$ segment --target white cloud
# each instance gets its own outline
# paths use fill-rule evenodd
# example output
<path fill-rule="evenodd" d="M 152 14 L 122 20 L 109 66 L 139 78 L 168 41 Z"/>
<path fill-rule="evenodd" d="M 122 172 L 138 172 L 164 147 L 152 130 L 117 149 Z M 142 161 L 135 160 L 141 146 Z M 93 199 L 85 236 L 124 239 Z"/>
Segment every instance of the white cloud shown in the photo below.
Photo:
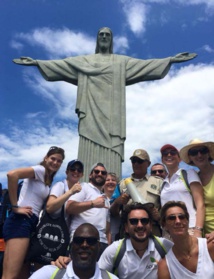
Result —
<path fill-rule="evenodd" d="M 214 49 L 208 45 L 204 45 L 204 47 L 203 45 L 201 49 L 209 53 L 213 53 L 214 51 Z"/>
<path fill-rule="evenodd" d="M 138 35 L 144 32 L 145 31 L 146 19 L 147 11 L 148 7 L 141 2 L 143 1 L 135 0 L 131 0 L 129 1 L 121 1 L 123 5 L 123 10 L 125 14 L 129 27 L 134 34 L 137 35 Z"/>
<path fill-rule="evenodd" d="M 31 125 L 26 129 L 24 131 L 19 128 L 21 127 L 13 127 L 8 138 L 4 135 L 0 135 L 1 144 L 0 153 L 1 160 L 0 165 L 1 172 L 0 173 L 0 180 L 3 185 L 7 185 L 6 177 L 6 173 L 8 170 L 20 167 L 24 167 L 36 164 L 42 161 L 47 152 L 50 147 L 56 145 L 62 147 L 65 151 L 65 159 L 61 168 L 57 175 L 58 176 L 64 177 L 64 171 L 66 168 L 66 164 L 72 159 L 77 158 L 77 152 L 78 140 L 77 127 L 74 128 L 70 125 L 63 124 L 60 122 L 48 123 L 46 128 L 40 123 L 35 123 L 32 119 Z"/>
<path fill-rule="evenodd" d="M 123 54 L 126 53 L 127 49 L 129 49 L 129 45 L 128 40 L 126 37 L 122 36 L 121 37 L 119 36 L 114 36 L 114 42 L 113 40 L 114 46 L 114 51 L 115 53 L 119 53 Z"/>
<path fill-rule="evenodd" d="M 162 3 L 163 8 L 167 5 L 175 3 L 177 5 L 193 6 L 196 5 L 204 5 L 205 7 L 205 11 L 207 15 L 213 15 L 214 11 L 214 1 L 212 0 L 156 0 L 120 0 L 120 2 L 123 8 L 124 13 L 126 18 L 127 24 L 131 31 L 137 36 L 146 32 L 146 24 L 148 20 L 151 5 L 156 3 L 161 5 Z M 163 12 L 162 12 L 159 19 L 160 23 L 161 24 L 165 24 L 168 20 L 167 14 Z M 200 20 L 207 20 L 207 18 L 201 16 L 197 19 Z"/>
<path fill-rule="evenodd" d="M 214 100 L 213 96 L 214 80 L 214 65 L 198 65 L 196 66 L 190 65 L 177 70 L 172 70 L 167 77 L 160 81 L 141 83 L 135 85 L 131 87 L 127 87 L 127 137 L 125 149 L 125 162 L 123 168 L 127 173 L 131 173 L 131 168 L 129 158 L 135 149 L 140 148 L 146 149 L 151 157 L 152 163 L 160 160 L 160 155 L 159 151 L 160 147 L 166 143 L 170 143 L 180 148 L 189 143 L 192 138 L 200 138 L 203 140 L 214 141 L 214 130 L 213 126 L 214 120 Z"/>
<path fill-rule="evenodd" d="M 16 40 L 22 40 L 29 43 L 30 45 L 37 46 L 44 48 L 48 52 L 51 57 L 59 56 L 59 54 L 62 56 L 79 55 L 83 54 L 92 53 L 95 51 L 95 41 L 93 36 L 93 38 L 89 36 L 82 32 L 77 32 L 70 30 L 66 28 L 61 29 L 40 28 L 42 29 L 36 29 L 31 32 L 27 33 L 20 33 L 16 35 Z"/>
<path fill-rule="evenodd" d="M 90 37 L 84 33 L 78 32 L 73 31 L 69 29 L 56 29 L 43 28 L 39 29 L 36 29 L 31 32 L 27 33 L 18 33 L 12 41 L 10 46 L 17 49 L 19 45 L 20 49 L 24 47 L 24 43 L 27 43 L 35 47 L 40 47 L 44 49 L 50 59 L 62 57 L 74 56 L 79 55 L 90 54 L 95 52 L 95 46 L 96 42 L 94 37 Z M 127 37 L 123 36 L 114 35 L 114 52 L 120 51 L 120 53 L 125 53 L 129 47 Z"/>

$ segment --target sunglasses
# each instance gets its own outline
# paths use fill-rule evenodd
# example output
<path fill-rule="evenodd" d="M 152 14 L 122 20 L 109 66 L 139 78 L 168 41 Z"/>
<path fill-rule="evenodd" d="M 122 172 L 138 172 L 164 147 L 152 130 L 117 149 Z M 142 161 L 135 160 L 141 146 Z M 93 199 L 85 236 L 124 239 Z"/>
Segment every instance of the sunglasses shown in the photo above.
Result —
<path fill-rule="evenodd" d="M 139 163 L 137 164 L 141 164 L 145 162 L 146 161 L 138 158 L 134 158 L 132 159 L 131 160 L 132 164 Z"/>
<path fill-rule="evenodd" d="M 90 246 L 95 246 L 99 241 L 99 239 L 95 237 L 73 237 L 73 243 L 77 245 L 82 245 L 86 240 L 86 243 Z"/>
<path fill-rule="evenodd" d="M 80 168 L 77 168 L 73 167 L 68 170 L 73 172 L 76 171 L 79 173 L 82 173 L 84 171 Z"/>
<path fill-rule="evenodd" d="M 156 174 L 157 172 L 161 174 L 164 173 L 164 170 L 153 170 L 152 169 L 151 174 Z"/>
<path fill-rule="evenodd" d="M 178 153 L 176 150 L 171 150 L 169 151 L 164 151 L 162 152 L 162 156 L 168 156 L 170 153 L 171 156 L 175 156 L 179 154 Z"/>
<path fill-rule="evenodd" d="M 186 215 L 184 214 L 181 214 L 177 215 L 170 215 L 166 217 L 166 220 L 169 221 L 175 221 L 177 217 L 178 218 L 180 219 L 178 220 L 182 220 L 187 219 Z"/>
<path fill-rule="evenodd" d="M 197 148 L 191 149 L 188 151 L 188 155 L 193 156 L 197 156 L 199 152 L 204 155 L 205 153 L 206 155 L 209 151 L 210 150 L 206 147 L 200 147 L 202 148 Z"/>
<path fill-rule="evenodd" d="M 107 175 L 107 171 L 95 170 L 92 171 L 96 174 L 97 174 L 101 173 L 103 176 Z"/>
<path fill-rule="evenodd" d="M 149 218 L 140 218 L 142 219 L 134 218 L 130 218 L 129 221 L 131 225 L 136 225 L 134 226 L 138 225 L 139 220 L 140 221 L 142 225 L 147 225 L 149 222 L 150 221 Z"/>

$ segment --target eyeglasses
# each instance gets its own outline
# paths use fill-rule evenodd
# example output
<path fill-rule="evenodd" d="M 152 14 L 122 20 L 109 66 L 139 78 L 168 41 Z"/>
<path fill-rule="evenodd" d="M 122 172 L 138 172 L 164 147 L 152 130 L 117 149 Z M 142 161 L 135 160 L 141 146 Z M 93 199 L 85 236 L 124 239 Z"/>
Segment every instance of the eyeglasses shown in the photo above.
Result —
<path fill-rule="evenodd" d="M 175 221 L 177 217 L 178 218 L 180 219 L 178 220 L 182 220 L 187 219 L 186 215 L 184 214 L 181 214 L 177 215 L 170 215 L 166 217 L 166 220 L 169 221 Z"/>
<path fill-rule="evenodd" d="M 73 237 L 73 243 L 77 245 L 82 245 L 86 240 L 86 243 L 90 246 L 95 246 L 99 241 L 99 239 L 95 237 Z"/>
<path fill-rule="evenodd" d="M 49 151 L 55 149 L 59 149 L 65 151 L 61 148 L 56 146 L 51 146 L 49 149 Z"/>
<path fill-rule="evenodd" d="M 140 221 L 142 225 L 147 225 L 149 222 L 150 221 L 149 218 L 140 218 L 142 219 L 134 218 L 130 218 L 129 221 L 131 225 L 136 225 L 134 226 L 138 225 L 139 220 Z"/>
<path fill-rule="evenodd" d="M 171 150 L 167 151 L 164 151 L 162 152 L 162 156 L 166 157 L 167 156 L 170 154 L 171 156 L 175 156 L 179 154 L 178 153 L 176 150 Z"/>
<path fill-rule="evenodd" d="M 73 172 L 76 171 L 79 173 L 82 173 L 84 171 L 80 168 L 77 168 L 73 167 L 68 170 Z"/>
<path fill-rule="evenodd" d="M 132 159 L 131 160 L 132 164 L 139 163 L 137 164 L 141 164 L 145 162 L 146 161 L 138 158 L 134 158 Z"/>
<path fill-rule="evenodd" d="M 161 174 L 165 171 L 163 170 L 153 170 L 152 169 L 151 174 L 156 174 L 157 172 Z"/>
<path fill-rule="evenodd" d="M 193 156 L 197 156 L 199 152 L 204 155 L 205 153 L 206 155 L 209 151 L 210 150 L 206 147 L 200 147 L 202 148 L 197 148 L 191 149 L 188 151 L 188 155 Z"/>
<path fill-rule="evenodd" d="M 96 174 L 97 174 L 101 173 L 103 176 L 107 175 L 107 171 L 95 170 L 92 171 Z"/>

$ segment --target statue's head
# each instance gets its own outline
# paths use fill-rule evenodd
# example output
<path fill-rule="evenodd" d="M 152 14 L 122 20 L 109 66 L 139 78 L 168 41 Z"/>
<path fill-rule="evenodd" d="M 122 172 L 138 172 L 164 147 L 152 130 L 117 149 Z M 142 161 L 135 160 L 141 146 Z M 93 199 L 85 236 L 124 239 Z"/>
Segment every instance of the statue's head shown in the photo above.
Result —
<path fill-rule="evenodd" d="M 109 53 L 113 53 L 113 34 L 110 28 L 106 27 L 100 28 L 97 34 L 97 39 L 95 53 L 106 52 L 106 49 Z"/>

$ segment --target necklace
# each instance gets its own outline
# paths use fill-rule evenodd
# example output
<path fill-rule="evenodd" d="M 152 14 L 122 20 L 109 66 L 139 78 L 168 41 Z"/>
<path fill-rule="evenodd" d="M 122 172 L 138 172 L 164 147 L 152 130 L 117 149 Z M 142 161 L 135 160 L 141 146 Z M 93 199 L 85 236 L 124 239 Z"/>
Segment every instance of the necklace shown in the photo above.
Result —
<path fill-rule="evenodd" d="M 189 246 L 189 250 L 188 248 L 187 253 L 182 253 L 180 256 L 178 251 L 177 253 L 175 246 L 173 250 L 174 250 L 174 254 L 175 254 L 178 260 L 180 258 L 179 262 L 180 261 L 185 260 L 189 261 L 191 259 L 192 255 L 191 253 L 192 251 L 191 252 L 193 245 L 193 241 L 191 236 L 190 238 L 190 245 L 187 246 Z"/>

